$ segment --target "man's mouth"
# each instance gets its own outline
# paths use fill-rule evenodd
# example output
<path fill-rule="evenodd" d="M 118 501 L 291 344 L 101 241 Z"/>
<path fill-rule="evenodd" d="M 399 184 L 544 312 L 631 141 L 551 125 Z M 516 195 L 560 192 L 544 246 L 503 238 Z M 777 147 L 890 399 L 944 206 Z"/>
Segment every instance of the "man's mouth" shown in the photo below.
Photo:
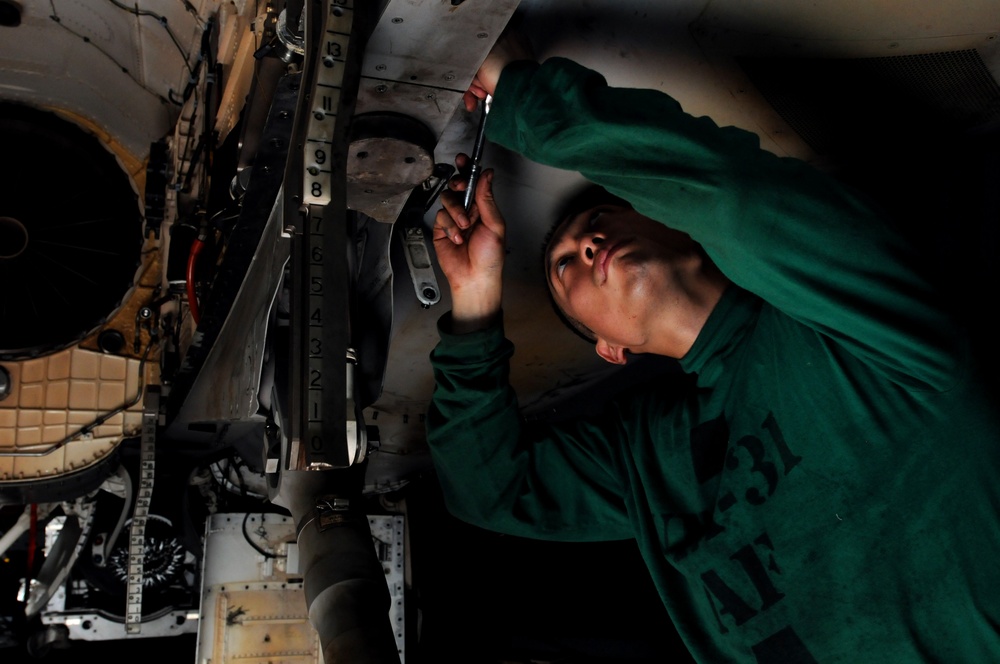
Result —
<path fill-rule="evenodd" d="M 599 251 L 595 257 L 594 264 L 597 275 L 597 279 L 599 286 L 607 281 L 609 267 L 613 256 L 626 242 L 619 242 L 604 247 Z"/>

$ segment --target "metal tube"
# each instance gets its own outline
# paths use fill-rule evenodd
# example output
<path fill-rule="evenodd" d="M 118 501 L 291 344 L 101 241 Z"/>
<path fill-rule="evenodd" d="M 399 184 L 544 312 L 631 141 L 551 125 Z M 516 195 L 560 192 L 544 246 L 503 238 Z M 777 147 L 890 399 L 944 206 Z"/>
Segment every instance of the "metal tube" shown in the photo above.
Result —
<path fill-rule="evenodd" d="M 311 511 L 299 527 L 298 538 L 306 599 L 311 623 L 319 634 L 325 664 L 398 664 L 400 659 L 388 613 L 391 598 L 386 583 L 384 570 L 375 553 L 367 517 L 349 508 L 326 510 L 321 507 Z M 327 505 L 336 505 L 334 500 L 326 500 Z"/>

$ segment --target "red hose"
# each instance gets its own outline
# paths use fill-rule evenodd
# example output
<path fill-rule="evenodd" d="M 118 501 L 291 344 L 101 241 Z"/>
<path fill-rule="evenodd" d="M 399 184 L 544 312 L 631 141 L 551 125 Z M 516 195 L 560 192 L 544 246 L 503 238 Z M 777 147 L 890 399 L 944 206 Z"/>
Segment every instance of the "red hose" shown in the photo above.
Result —
<path fill-rule="evenodd" d="M 205 244 L 202 238 L 198 237 L 192 242 L 186 268 L 186 290 L 188 298 L 189 311 L 196 326 L 200 321 L 200 314 L 195 286 L 195 268 L 198 256 Z"/>

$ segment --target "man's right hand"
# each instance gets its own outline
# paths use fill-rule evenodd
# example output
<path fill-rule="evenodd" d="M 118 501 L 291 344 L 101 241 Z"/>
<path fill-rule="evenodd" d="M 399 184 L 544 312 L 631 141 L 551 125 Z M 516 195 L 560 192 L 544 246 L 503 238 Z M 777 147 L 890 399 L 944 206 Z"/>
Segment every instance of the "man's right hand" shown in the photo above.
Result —
<path fill-rule="evenodd" d="M 432 237 L 439 264 L 450 286 L 452 298 L 452 332 L 464 333 L 487 327 L 495 321 L 501 309 L 502 287 L 502 271 L 505 254 L 505 223 L 494 199 L 492 187 L 493 173 L 492 168 L 482 172 L 475 194 L 475 200 L 467 215 L 464 210 L 461 184 L 453 187 L 456 191 L 443 191 L 440 200 L 444 206 L 436 215 Z M 456 160 L 461 167 L 464 155 Z"/>
<path fill-rule="evenodd" d="M 480 68 L 469 89 L 464 95 L 464 105 L 469 112 L 474 111 L 479 100 L 485 99 L 487 95 L 493 96 L 502 71 L 511 62 L 522 60 L 534 60 L 529 42 L 523 36 L 515 32 L 505 32 L 495 44 Z"/>

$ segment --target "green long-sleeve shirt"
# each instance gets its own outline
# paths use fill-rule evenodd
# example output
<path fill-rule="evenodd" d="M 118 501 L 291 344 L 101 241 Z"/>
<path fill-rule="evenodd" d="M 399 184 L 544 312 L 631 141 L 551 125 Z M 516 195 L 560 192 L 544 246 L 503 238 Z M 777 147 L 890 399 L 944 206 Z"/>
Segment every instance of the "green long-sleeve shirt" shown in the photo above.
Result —
<path fill-rule="evenodd" d="M 762 152 L 754 135 L 686 115 L 673 100 L 659 92 L 608 88 L 600 76 L 564 59 L 515 64 L 504 69 L 491 113 L 489 137 L 535 161 L 574 170 L 633 203 L 639 212 L 692 235 L 733 282 L 681 364 L 693 377 L 691 385 L 648 387 L 617 399 L 596 417 L 553 426 L 525 426 L 507 379 L 512 347 L 499 326 L 467 335 L 451 335 L 443 319 L 440 343 L 432 355 L 437 384 L 428 419 L 428 439 L 450 511 L 473 524 L 521 536 L 579 541 L 635 538 L 676 628 L 699 661 L 819 662 L 1000 661 L 1000 520 L 1000 424 L 976 375 L 962 331 L 948 314 L 933 271 L 862 199 L 804 163 Z"/>

